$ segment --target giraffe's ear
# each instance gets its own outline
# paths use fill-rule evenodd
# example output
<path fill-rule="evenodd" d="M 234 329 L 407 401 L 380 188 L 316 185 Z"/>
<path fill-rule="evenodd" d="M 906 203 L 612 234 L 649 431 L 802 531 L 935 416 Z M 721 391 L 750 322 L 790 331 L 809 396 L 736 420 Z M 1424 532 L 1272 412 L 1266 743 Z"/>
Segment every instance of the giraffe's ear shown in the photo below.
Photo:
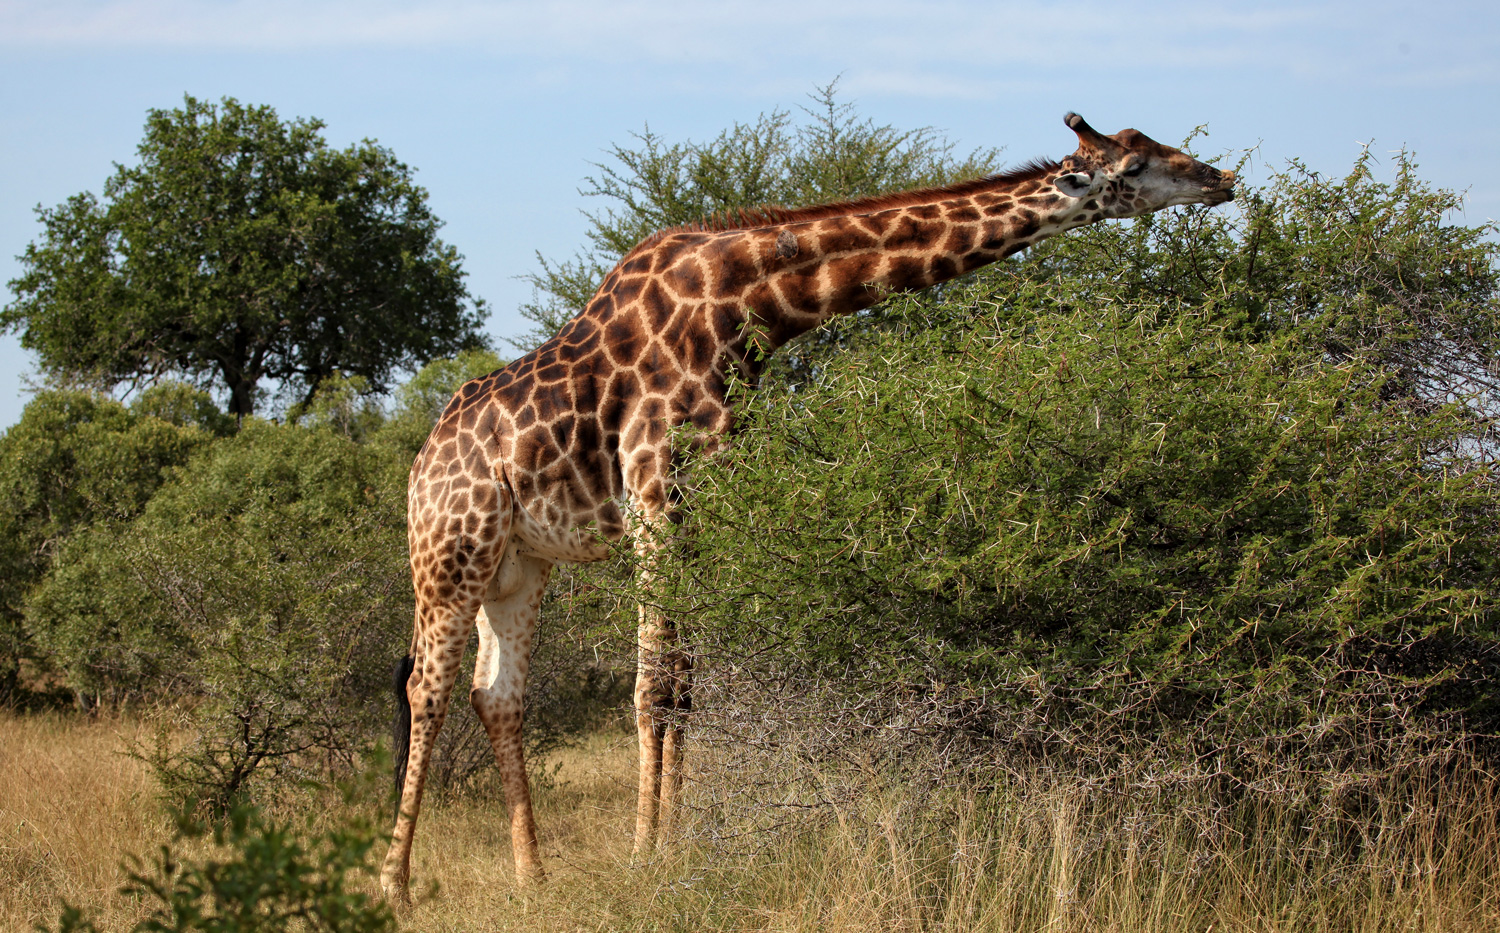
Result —
<path fill-rule="evenodd" d="M 1059 191 L 1070 198 L 1080 198 L 1088 194 L 1092 188 L 1093 178 L 1091 174 L 1082 172 L 1076 172 L 1060 176 L 1055 183 Z"/>

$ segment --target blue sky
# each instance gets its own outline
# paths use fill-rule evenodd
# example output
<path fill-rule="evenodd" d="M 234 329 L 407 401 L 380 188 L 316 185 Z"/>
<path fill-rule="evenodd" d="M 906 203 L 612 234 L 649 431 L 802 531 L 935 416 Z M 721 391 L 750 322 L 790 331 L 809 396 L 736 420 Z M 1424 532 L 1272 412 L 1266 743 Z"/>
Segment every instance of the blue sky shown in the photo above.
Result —
<path fill-rule="evenodd" d="M 577 189 L 607 148 L 648 124 L 667 139 L 702 138 L 772 108 L 795 108 L 816 87 L 840 76 L 841 97 L 880 123 L 937 128 L 962 149 L 1002 145 L 1006 161 L 1066 154 L 1075 144 L 1060 117 L 1075 109 L 1106 133 L 1131 125 L 1167 143 L 1206 123 L 1210 136 L 1194 144 L 1203 155 L 1257 148 L 1251 182 L 1296 156 L 1322 172 L 1345 172 L 1366 142 L 1381 156 L 1403 146 L 1415 151 L 1429 181 L 1468 193 L 1465 224 L 1500 218 L 1500 3 L 1181 3 L 759 0 L 743 2 L 286 0 L 0 0 L 0 282 L 20 273 L 15 257 L 40 233 L 32 209 L 102 185 L 115 163 L 132 161 L 148 108 L 178 107 L 184 94 L 275 106 L 282 117 L 319 116 L 334 145 L 375 138 L 416 169 L 450 242 L 465 255 L 471 288 L 494 308 L 489 328 L 499 338 L 526 329 L 514 309 L 531 296 L 520 276 L 536 269 L 535 252 L 562 259 L 581 244 L 589 202 Z M 31 360 L 13 334 L 0 339 L 0 428 L 20 417 Z"/>

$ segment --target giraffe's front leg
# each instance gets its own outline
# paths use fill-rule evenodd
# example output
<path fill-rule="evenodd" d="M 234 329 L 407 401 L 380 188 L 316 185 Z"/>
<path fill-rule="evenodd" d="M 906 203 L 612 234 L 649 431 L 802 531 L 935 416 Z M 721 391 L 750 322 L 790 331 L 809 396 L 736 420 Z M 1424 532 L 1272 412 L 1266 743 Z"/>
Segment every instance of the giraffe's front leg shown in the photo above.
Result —
<path fill-rule="evenodd" d="M 690 653 L 680 644 L 670 657 L 671 718 L 662 740 L 662 772 L 658 821 L 658 841 L 670 838 L 680 794 L 683 775 L 683 757 L 687 720 L 691 711 L 691 696 L 693 681 L 693 665 Z"/>
<path fill-rule="evenodd" d="M 651 851 L 657 830 L 662 787 L 664 739 L 668 728 L 672 704 L 671 675 L 667 660 L 676 642 L 676 632 L 658 610 L 642 605 L 640 611 L 638 630 L 638 669 L 634 696 L 639 746 L 639 782 L 634 853 L 639 854 Z"/>
<path fill-rule="evenodd" d="M 670 816 L 679 796 L 685 717 L 689 707 L 692 666 L 674 622 L 653 606 L 639 606 L 637 678 L 634 697 L 639 747 L 639 777 L 634 853 L 645 854 L 667 833 Z M 674 528 L 678 515 L 666 505 L 675 499 L 659 481 L 640 484 L 643 520 L 635 541 L 641 592 L 651 592 L 666 548 L 676 546 Z M 664 461 L 659 457 L 648 462 L 658 465 Z"/>

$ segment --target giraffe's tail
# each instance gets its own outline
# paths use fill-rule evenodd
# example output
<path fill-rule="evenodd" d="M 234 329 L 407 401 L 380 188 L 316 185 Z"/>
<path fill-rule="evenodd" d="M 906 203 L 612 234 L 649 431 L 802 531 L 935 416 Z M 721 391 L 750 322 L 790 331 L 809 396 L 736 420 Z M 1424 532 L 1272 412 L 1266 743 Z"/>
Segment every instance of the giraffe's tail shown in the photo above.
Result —
<path fill-rule="evenodd" d="M 411 709 L 408 694 L 408 682 L 414 667 L 414 657 L 409 654 L 396 662 L 393 673 L 393 686 L 396 696 L 396 711 L 393 723 L 393 748 L 396 809 L 399 815 L 405 780 L 410 747 L 411 727 Z"/>

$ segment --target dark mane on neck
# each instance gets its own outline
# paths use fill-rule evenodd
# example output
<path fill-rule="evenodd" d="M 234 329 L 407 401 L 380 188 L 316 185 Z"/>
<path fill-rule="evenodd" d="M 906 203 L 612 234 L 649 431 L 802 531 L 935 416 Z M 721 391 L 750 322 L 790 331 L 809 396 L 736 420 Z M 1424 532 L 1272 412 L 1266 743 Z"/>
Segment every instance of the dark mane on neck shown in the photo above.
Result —
<path fill-rule="evenodd" d="M 646 237 L 627 254 L 626 259 L 653 245 L 667 235 L 682 232 L 718 232 L 755 229 L 818 220 L 836 216 L 871 213 L 968 195 L 1000 187 L 1006 187 L 1044 178 L 1060 170 L 1062 166 L 1058 161 L 1038 158 L 1003 172 L 953 184 L 793 209 L 771 205 L 721 212 L 698 221 L 662 229 Z"/>

